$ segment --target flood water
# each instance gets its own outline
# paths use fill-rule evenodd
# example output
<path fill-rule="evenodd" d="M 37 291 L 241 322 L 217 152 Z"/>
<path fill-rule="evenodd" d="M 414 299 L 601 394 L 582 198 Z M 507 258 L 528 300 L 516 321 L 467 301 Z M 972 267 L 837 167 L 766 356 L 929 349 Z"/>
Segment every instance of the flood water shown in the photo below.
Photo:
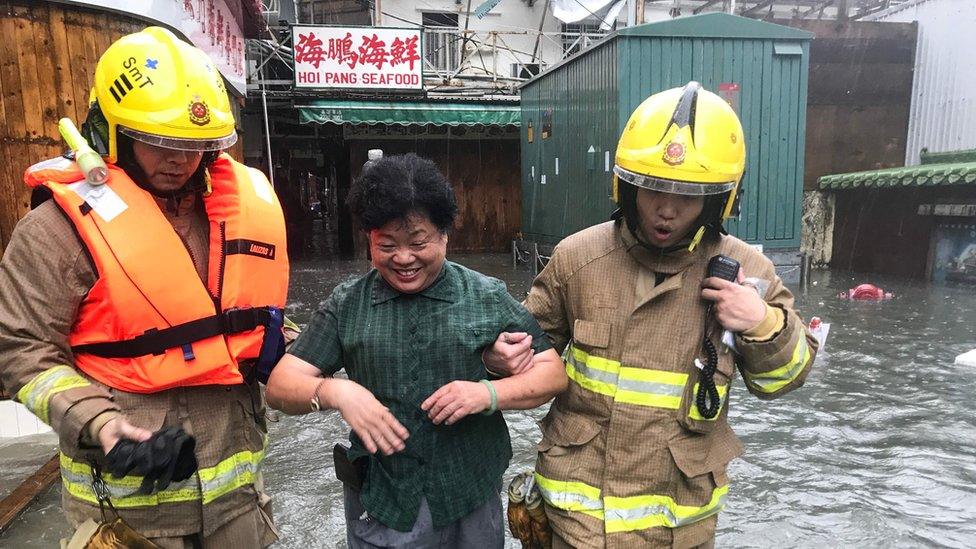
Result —
<path fill-rule="evenodd" d="M 738 381 L 731 400 L 731 423 L 745 444 L 745 455 L 730 466 L 731 486 L 726 510 L 720 515 L 717 543 L 719 547 L 976 547 L 976 372 L 952 364 L 955 356 L 976 346 L 976 291 L 971 287 L 948 287 L 816 271 L 806 294 L 795 290 L 802 316 L 818 315 L 832 325 L 827 345 L 804 387 L 777 401 L 765 402 L 752 398 Z M 298 417 L 281 416 L 272 426 L 266 463 L 266 482 L 275 500 L 275 516 L 284 540 L 275 547 L 345 547 L 340 483 L 334 477 L 330 450 L 335 442 L 345 440 L 347 429 L 336 412 Z M 309 260 L 293 264 L 290 315 L 301 325 L 335 284 L 365 270 L 365 262 Z M 0 547 L 52 547 L 68 531 L 58 510 L 60 489 L 55 485 L 0 538 Z M 30 469 L 25 463 L 41 465 L 57 446 L 55 438 L 42 436 L 14 443 L 0 441 L 0 488 L 7 492 Z M 540 411 L 506 412 L 516 455 L 504 481 L 534 463 Z M 525 266 L 513 271 L 510 255 L 455 255 L 452 260 L 505 280 L 514 296 L 522 299 L 533 275 Z M 881 303 L 854 303 L 837 300 L 836 294 L 866 280 L 895 293 L 894 300 Z"/>

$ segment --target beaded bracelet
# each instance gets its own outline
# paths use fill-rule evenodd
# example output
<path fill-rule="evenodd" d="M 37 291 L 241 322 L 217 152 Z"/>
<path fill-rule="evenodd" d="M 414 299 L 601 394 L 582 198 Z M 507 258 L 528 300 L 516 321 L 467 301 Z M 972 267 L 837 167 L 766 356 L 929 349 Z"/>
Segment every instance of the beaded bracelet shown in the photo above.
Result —
<path fill-rule="evenodd" d="M 490 394 L 491 399 L 489 408 L 481 412 L 482 415 L 490 415 L 494 414 L 497 410 L 497 394 L 495 389 L 493 385 L 490 380 L 485 379 L 481 379 L 480 383 L 484 384 L 488 387 Z"/>

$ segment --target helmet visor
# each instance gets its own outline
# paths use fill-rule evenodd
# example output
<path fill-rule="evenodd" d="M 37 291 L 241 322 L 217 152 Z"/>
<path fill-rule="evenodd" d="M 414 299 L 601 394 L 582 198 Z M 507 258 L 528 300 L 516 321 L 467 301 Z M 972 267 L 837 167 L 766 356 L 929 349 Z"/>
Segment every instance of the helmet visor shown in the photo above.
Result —
<path fill-rule="evenodd" d="M 614 165 L 614 172 L 619 179 L 634 186 L 659 192 L 691 196 L 699 196 L 719 194 L 732 190 L 737 182 L 715 183 L 707 183 L 687 182 L 654 177 L 635 173 Z"/>
<path fill-rule="evenodd" d="M 201 152 L 220 151 L 232 146 L 239 139 L 235 131 L 224 137 L 213 139 L 193 139 L 169 137 L 146 133 L 122 126 L 118 126 L 119 131 L 125 135 L 131 138 L 147 144 L 172 150 Z"/>

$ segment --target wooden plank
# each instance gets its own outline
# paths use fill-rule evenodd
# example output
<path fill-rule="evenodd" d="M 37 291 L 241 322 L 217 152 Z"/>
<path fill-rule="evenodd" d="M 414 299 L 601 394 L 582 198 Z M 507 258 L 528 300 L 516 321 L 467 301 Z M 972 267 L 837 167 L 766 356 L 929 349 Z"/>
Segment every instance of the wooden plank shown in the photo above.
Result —
<path fill-rule="evenodd" d="M 37 496 L 51 486 L 60 477 L 59 457 L 56 453 L 52 458 L 21 484 L 9 495 L 0 502 L 0 533 L 6 530 L 9 525 L 32 503 Z"/>
<path fill-rule="evenodd" d="M 40 96 L 39 106 L 42 124 L 37 133 L 50 139 L 45 146 L 50 146 L 61 140 L 57 127 L 57 123 L 61 116 L 57 97 L 58 87 L 55 79 L 54 40 L 49 20 L 50 10 L 48 4 L 43 3 L 32 7 L 31 20 L 28 30 L 33 37 L 36 65 L 36 86 Z"/>
<path fill-rule="evenodd" d="M 86 35 L 89 31 L 83 23 L 84 14 L 65 12 L 65 23 L 68 51 L 68 58 L 71 69 L 72 88 L 74 95 L 78 119 L 83 118 L 87 112 L 87 94 L 91 86 L 91 79 L 97 58 L 93 58 L 89 52 L 89 48 L 86 42 Z"/>
<path fill-rule="evenodd" d="M 49 7 L 48 23 L 51 39 L 51 50 L 53 57 L 53 80 L 56 90 L 57 109 L 61 116 L 68 116 L 80 126 L 81 119 L 87 110 L 87 90 L 84 90 L 85 95 L 78 97 L 79 90 L 75 89 L 72 77 L 72 66 L 64 14 L 64 9 L 59 5 L 52 3 Z"/>
<path fill-rule="evenodd" d="M 94 63 L 91 68 L 93 74 L 98 60 L 101 56 L 116 39 L 112 32 L 112 26 L 110 16 L 104 13 L 90 15 L 92 27 L 88 29 L 89 35 L 93 38 L 94 48 Z"/>
<path fill-rule="evenodd" d="M 23 101 L 25 128 L 24 136 L 27 141 L 26 151 L 28 160 L 23 167 L 41 160 L 35 147 L 28 146 L 30 142 L 42 136 L 43 118 L 37 68 L 37 57 L 32 34 L 31 13 L 27 7 L 15 8 L 15 13 L 20 14 L 13 20 L 15 33 L 3 35 L 8 39 L 13 38 L 17 48 L 18 67 Z"/>
<path fill-rule="evenodd" d="M 39 127 L 31 129 L 30 157 L 32 163 L 59 155 L 61 139 L 57 127 L 58 121 L 61 116 L 57 96 L 57 85 L 54 78 L 55 66 L 53 51 L 53 38 L 49 21 L 49 8 L 47 3 L 31 6 L 30 23 L 25 29 L 33 38 L 35 66 L 34 82 L 31 88 L 37 90 L 39 99 L 36 107 L 40 112 Z M 16 187 L 19 191 L 19 200 L 16 204 L 17 217 L 21 219 L 30 209 L 30 190 L 19 181 Z"/>
<path fill-rule="evenodd" d="M 5 193 L 14 187 L 12 176 L 13 172 L 8 153 L 6 143 L 0 142 L 0 161 L 6 169 L 0 169 L 0 252 L 4 249 L 9 239 L 13 227 L 12 220 L 13 216 L 8 214 L 7 207 L 8 202 L 5 198 Z M 4 101 L 5 94 L 2 81 L 0 77 L 0 134 L 3 138 L 9 135 L 9 131 L 6 119 L 7 117 Z M 2 56 L 2 50 L 0 50 L 0 70 L 6 61 Z M 0 5 L 0 9 L 7 9 L 6 3 Z M 1 383 L 0 385 L 0 392 L 4 391 Z"/>
<path fill-rule="evenodd" d="M 18 47 L 13 39 L 0 40 L 0 87 L 2 87 L 4 112 L 4 133 L 0 149 L 5 167 L 4 185 L 0 190 L 0 232 L 5 246 L 18 219 L 17 215 L 21 183 L 18 176 L 29 164 L 26 141 L 27 132 L 24 114 L 24 104 L 20 74 L 18 67 Z M 0 19 L 0 35 L 7 37 L 16 37 L 16 20 L 10 12 Z"/>

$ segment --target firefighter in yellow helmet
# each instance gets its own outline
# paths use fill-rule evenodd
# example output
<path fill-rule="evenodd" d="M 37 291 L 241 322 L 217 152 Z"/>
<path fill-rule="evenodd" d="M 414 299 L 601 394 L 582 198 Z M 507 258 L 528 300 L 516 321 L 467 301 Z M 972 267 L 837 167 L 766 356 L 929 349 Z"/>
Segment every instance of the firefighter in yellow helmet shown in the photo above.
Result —
<path fill-rule="evenodd" d="M 619 207 L 612 220 L 567 237 L 556 248 L 549 263 L 534 282 L 525 303 L 563 354 L 571 385 L 557 397 L 543 423 L 535 479 L 544 498 L 555 547 L 688 547 L 713 545 L 717 518 L 729 494 L 726 466 L 743 448 L 728 424 L 729 392 L 738 369 L 749 392 L 763 399 L 774 399 L 802 385 L 814 361 L 817 343 L 793 308 L 793 297 L 776 274 L 771 262 L 749 245 L 725 233 L 722 223 L 734 210 L 745 163 L 744 134 L 736 114 L 724 100 L 692 81 L 687 86 L 654 94 L 637 107 L 624 128 L 616 153 L 614 188 Z M 485 356 L 487 368 L 502 375 L 521 371 L 528 338 L 520 334 L 502 334 Z"/>
<path fill-rule="evenodd" d="M 137 546 L 140 535 L 161 547 L 265 547 L 277 539 L 260 470 L 266 442 L 265 405 L 258 384 L 284 351 L 283 318 L 288 272 L 283 215 L 272 188 L 261 173 L 238 163 L 220 151 L 236 143 L 235 121 L 221 75 L 207 55 L 162 28 L 152 27 L 119 39 L 106 50 L 97 64 L 84 137 L 107 163 L 107 182 L 90 182 L 68 155 L 32 165 L 25 174 L 35 207 L 16 226 L 0 264 L 0 378 L 22 403 L 59 434 L 63 508 L 70 523 L 78 529 L 72 546 L 94 546 L 120 535 L 125 546 Z M 127 526 L 104 527 L 93 535 L 97 522 L 109 523 L 117 514 Z"/>

